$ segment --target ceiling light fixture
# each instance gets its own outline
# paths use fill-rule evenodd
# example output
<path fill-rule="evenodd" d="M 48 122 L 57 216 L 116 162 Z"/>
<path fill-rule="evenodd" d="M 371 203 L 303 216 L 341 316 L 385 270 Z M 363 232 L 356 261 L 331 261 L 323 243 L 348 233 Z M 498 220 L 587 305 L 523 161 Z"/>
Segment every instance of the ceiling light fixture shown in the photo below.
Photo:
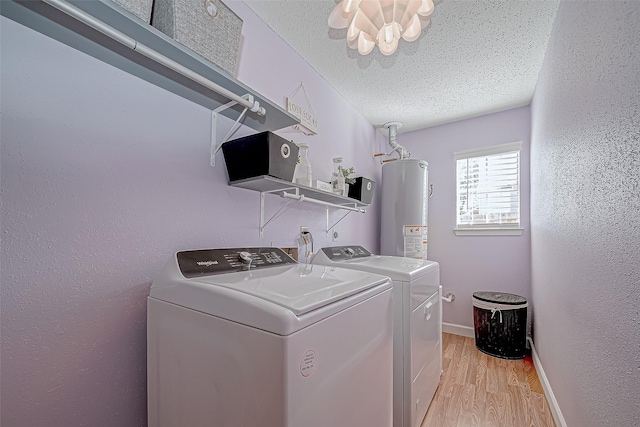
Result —
<path fill-rule="evenodd" d="M 391 55 L 396 51 L 400 37 L 410 42 L 419 38 L 423 25 L 427 24 L 434 9 L 433 0 L 342 0 L 331 12 L 328 19 L 328 26 L 335 29 L 348 28 L 347 35 L 347 43 L 350 48 L 357 48 L 359 53 L 363 55 L 369 54 L 377 44 L 382 54 Z"/>

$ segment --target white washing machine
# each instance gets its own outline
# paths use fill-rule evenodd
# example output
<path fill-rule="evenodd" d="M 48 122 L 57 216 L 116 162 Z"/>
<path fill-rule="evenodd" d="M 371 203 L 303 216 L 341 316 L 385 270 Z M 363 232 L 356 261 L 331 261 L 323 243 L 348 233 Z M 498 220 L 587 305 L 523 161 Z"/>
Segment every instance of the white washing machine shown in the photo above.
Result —
<path fill-rule="evenodd" d="M 387 277 L 340 268 L 297 264 L 285 252 L 275 248 L 241 248 L 200 250 L 177 252 L 163 267 L 153 281 L 148 299 L 148 418 L 150 427 L 254 427 L 258 426 L 289 427 L 369 426 L 390 427 L 392 420 L 393 330 L 392 285 Z"/>
<path fill-rule="evenodd" d="M 312 259 L 313 264 L 331 265 L 389 276 L 393 282 L 394 316 L 394 350 L 393 427 L 419 427 L 422 422 L 440 381 L 442 370 L 442 294 L 439 277 L 439 264 L 432 261 L 392 256 L 374 256 L 360 245 L 322 248 Z"/>

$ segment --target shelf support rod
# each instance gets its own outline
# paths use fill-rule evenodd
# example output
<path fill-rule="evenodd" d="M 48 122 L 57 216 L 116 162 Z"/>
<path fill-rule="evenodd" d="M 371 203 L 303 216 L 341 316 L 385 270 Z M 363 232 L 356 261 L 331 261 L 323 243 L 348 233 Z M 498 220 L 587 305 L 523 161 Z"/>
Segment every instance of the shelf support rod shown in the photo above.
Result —
<path fill-rule="evenodd" d="M 325 206 L 334 207 L 334 208 L 364 213 L 367 211 L 356 207 L 344 206 L 346 205 L 340 205 L 311 198 L 298 194 L 291 194 L 284 191 L 281 196 L 284 198 L 287 198 L 311 203 L 318 204 Z"/>
<path fill-rule="evenodd" d="M 265 115 L 266 111 L 253 97 L 249 100 L 238 95 L 202 76 L 150 48 L 90 15 L 78 8 L 63 0 L 43 0 L 44 2 L 92 28 L 100 32 L 127 47 L 203 86 L 245 107 L 261 116 Z"/>

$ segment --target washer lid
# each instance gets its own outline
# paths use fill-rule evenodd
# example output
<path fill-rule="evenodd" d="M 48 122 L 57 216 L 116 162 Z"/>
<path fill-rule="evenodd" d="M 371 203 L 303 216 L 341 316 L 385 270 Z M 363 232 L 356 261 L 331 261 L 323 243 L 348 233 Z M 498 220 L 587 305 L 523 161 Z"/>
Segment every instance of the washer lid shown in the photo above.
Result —
<path fill-rule="evenodd" d="M 337 255 L 346 247 L 324 248 L 315 255 L 312 262 L 316 264 L 340 266 L 346 268 L 359 270 L 387 276 L 396 281 L 413 281 L 431 272 L 439 270 L 439 264 L 433 261 L 403 257 L 379 255 L 371 255 L 362 248 L 353 246 L 354 254 L 352 258 Z M 365 251 L 368 256 L 360 255 L 361 250 Z"/>
<path fill-rule="evenodd" d="M 193 281 L 206 285 L 215 285 L 224 287 L 236 292 L 259 298 L 287 309 L 299 316 L 363 291 L 372 287 L 385 283 L 387 278 L 339 268 L 323 268 L 319 266 L 313 266 L 295 265 L 290 267 L 283 267 L 249 273 L 234 273 L 212 277 L 201 277 Z M 240 302 L 243 297 L 238 296 Z"/>
<path fill-rule="evenodd" d="M 439 264 L 433 261 L 402 257 L 375 255 L 366 258 L 362 258 L 345 261 L 345 267 L 352 268 L 373 273 L 389 276 L 392 280 L 405 281 L 412 281 L 425 275 L 430 272 L 439 270 Z"/>
<path fill-rule="evenodd" d="M 339 268 L 297 264 L 222 274 L 186 278 L 180 271 L 174 256 L 160 272 L 152 284 L 150 297 L 162 300 L 233 321 L 283 335 L 287 335 L 349 307 L 391 287 L 389 280 L 383 276 Z"/>

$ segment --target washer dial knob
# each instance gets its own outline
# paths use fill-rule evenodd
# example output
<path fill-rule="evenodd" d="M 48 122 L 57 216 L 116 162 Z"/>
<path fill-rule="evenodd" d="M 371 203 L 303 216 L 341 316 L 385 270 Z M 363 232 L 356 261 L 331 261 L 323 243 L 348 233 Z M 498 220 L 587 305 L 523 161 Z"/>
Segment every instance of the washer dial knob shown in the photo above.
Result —
<path fill-rule="evenodd" d="M 253 261 L 252 257 L 250 253 L 246 251 L 242 251 L 238 253 L 238 257 L 240 261 L 244 264 L 251 264 L 252 260 Z"/>

